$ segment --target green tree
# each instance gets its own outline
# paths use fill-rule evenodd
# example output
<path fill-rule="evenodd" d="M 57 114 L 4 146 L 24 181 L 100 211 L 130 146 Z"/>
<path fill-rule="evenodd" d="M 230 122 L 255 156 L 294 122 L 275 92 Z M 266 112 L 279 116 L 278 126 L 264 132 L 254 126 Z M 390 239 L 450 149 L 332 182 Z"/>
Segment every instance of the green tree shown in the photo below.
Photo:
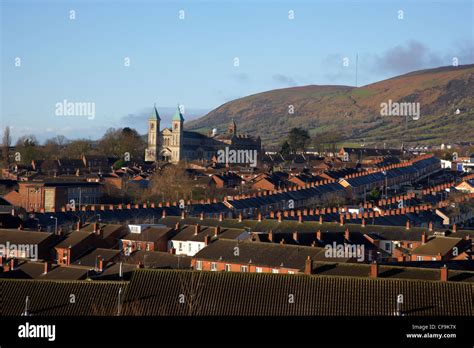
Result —
<path fill-rule="evenodd" d="M 308 131 L 301 128 L 292 128 L 288 136 L 288 143 L 290 146 L 291 150 L 293 153 L 299 151 L 304 151 L 310 139 L 310 137 Z"/>
<path fill-rule="evenodd" d="M 290 154 L 291 152 L 291 148 L 288 142 L 289 141 L 285 141 L 282 145 L 280 150 L 279 153 L 284 156 L 286 156 Z"/>

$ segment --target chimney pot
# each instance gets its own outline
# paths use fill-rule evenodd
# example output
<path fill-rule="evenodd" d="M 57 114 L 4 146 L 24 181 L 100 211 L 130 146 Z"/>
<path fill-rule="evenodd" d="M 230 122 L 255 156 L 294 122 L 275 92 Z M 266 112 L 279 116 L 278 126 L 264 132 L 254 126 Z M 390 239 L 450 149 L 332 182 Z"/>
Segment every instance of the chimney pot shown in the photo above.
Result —
<path fill-rule="evenodd" d="M 200 226 L 201 225 L 197 224 L 195 226 L 195 233 L 193 234 L 198 235 L 200 232 Z"/>
<path fill-rule="evenodd" d="M 448 269 L 446 265 L 444 265 L 440 270 L 440 281 L 445 282 L 449 281 L 448 280 Z"/>
<path fill-rule="evenodd" d="M 305 266 L 304 273 L 308 275 L 310 275 L 312 274 L 313 262 L 309 255 L 305 261 Z"/>
<path fill-rule="evenodd" d="M 377 278 L 378 276 L 378 265 L 376 261 L 374 261 L 370 266 L 370 277 L 373 278 Z"/>

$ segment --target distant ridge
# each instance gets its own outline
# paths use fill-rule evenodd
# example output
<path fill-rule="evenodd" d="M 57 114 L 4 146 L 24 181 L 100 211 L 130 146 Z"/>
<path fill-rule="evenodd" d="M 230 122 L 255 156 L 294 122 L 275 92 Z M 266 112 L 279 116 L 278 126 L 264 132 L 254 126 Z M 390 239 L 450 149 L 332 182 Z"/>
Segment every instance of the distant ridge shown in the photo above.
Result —
<path fill-rule="evenodd" d="M 233 117 L 241 131 L 262 137 L 264 145 L 278 145 L 292 127 L 302 127 L 310 131 L 313 136 L 324 133 L 333 132 L 340 133 L 343 141 L 347 143 L 386 144 L 390 146 L 398 146 L 402 143 L 407 144 L 429 144 L 452 143 L 460 141 L 474 142 L 474 64 L 454 67 L 450 66 L 416 71 L 360 87 L 333 85 L 312 85 L 278 89 L 259 93 L 225 103 L 201 118 L 187 123 L 185 127 L 189 129 L 206 131 L 215 127 L 222 132 Z M 381 104 L 389 101 L 396 102 L 420 103 L 420 120 L 415 120 L 400 116 L 380 116 Z M 294 114 L 288 113 L 291 105 L 294 109 Z M 457 115 L 456 109 L 461 109 Z"/>

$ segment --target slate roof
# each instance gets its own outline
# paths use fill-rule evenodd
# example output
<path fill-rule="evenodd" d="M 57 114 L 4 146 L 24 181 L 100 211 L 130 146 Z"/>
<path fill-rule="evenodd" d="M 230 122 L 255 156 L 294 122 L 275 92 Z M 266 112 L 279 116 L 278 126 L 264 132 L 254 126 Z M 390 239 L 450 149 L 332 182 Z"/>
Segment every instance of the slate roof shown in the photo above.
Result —
<path fill-rule="evenodd" d="M 303 270 L 308 256 L 313 260 L 328 260 L 325 256 L 325 249 L 323 248 L 288 245 L 284 245 L 269 243 L 240 242 L 227 240 L 216 240 L 209 245 L 198 252 L 194 257 L 195 259 L 243 264 L 251 264 L 255 266 L 275 267 L 276 268 L 282 267 L 292 269 Z M 347 261 L 347 259 L 339 259 L 331 258 L 332 261 Z M 238 256 L 234 251 L 238 248 Z"/>
<path fill-rule="evenodd" d="M 146 268 L 174 269 L 191 269 L 191 257 L 184 255 L 177 255 L 164 252 L 148 251 L 140 250 L 142 251 L 137 251 L 127 257 L 123 257 L 123 260 L 128 263 L 138 264 L 140 261 L 144 266 Z"/>
<path fill-rule="evenodd" d="M 80 258 L 75 261 L 74 264 L 92 267 L 98 267 L 98 259 L 99 257 L 103 259 L 105 263 L 109 262 L 115 258 L 120 254 L 120 250 L 100 248 L 96 248 Z"/>
<path fill-rule="evenodd" d="M 422 233 L 426 233 L 428 237 L 434 234 L 433 230 L 429 232 L 427 228 L 415 227 L 410 228 L 410 230 L 406 230 L 405 226 L 384 226 L 367 224 L 365 228 L 358 224 L 347 223 L 341 227 L 338 223 L 326 223 L 320 224 L 315 221 L 307 221 L 300 223 L 294 220 L 283 220 L 282 222 L 272 219 L 264 219 L 260 222 L 253 220 L 244 219 L 241 223 L 236 219 L 227 219 L 221 220 L 208 218 L 201 220 L 195 217 L 188 217 L 183 220 L 179 217 L 169 216 L 159 222 L 172 227 L 177 222 L 184 224 L 194 224 L 198 223 L 204 226 L 221 226 L 221 228 L 231 227 L 236 228 L 248 228 L 253 232 L 268 232 L 272 230 L 274 235 L 281 233 L 285 233 L 290 234 L 296 231 L 299 233 L 316 233 L 319 229 L 322 232 L 343 232 L 348 228 L 350 232 L 369 233 L 375 233 L 388 240 L 413 240 L 420 241 Z M 470 230 L 458 230 L 455 235 L 457 237 L 463 237 L 468 236 L 474 239 L 474 231 Z"/>
<path fill-rule="evenodd" d="M 80 316 L 85 315 L 116 315 L 118 292 L 121 287 L 123 296 L 122 315 L 168 315 L 201 316 L 205 315 L 238 316 L 367 316 L 394 316 L 396 309 L 396 297 L 402 293 L 405 299 L 401 309 L 403 316 L 474 316 L 474 307 L 472 299 L 474 286 L 470 283 L 444 282 L 425 280 L 394 279 L 342 276 L 223 272 L 207 272 L 141 269 L 134 272 L 130 282 L 110 281 L 65 281 L 0 279 L 1 294 L 0 315 L 4 316 L 21 315 L 24 310 L 26 296 L 30 296 L 30 313 L 35 316 L 62 315 Z M 76 303 L 70 304 L 70 293 L 75 294 Z M 293 295 L 294 303 L 289 302 L 289 294 Z M 180 295 L 184 295 L 184 303 L 180 303 Z"/>
<path fill-rule="evenodd" d="M 76 316 L 107 315 L 114 315 L 117 311 L 117 300 L 119 288 L 126 289 L 128 283 L 116 281 L 112 282 L 100 281 L 68 281 L 46 280 L 24 280 L 2 279 L 0 282 L 0 289 L 2 296 L 2 300 L 0 303 L 0 316 L 18 316 L 22 314 L 25 308 L 25 300 L 28 295 L 30 312 L 33 316 L 69 315 Z M 75 294 L 75 303 L 70 303 L 70 295 Z"/>
<path fill-rule="evenodd" d="M 462 241 L 462 238 L 448 237 L 444 237 L 438 236 L 429 240 L 424 244 L 419 246 L 413 250 L 412 254 L 423 255 L 432 255 L 434 256 L 440 254 L 443 256 L 450 252 L 458 243 Z M 460 253 L 464 250 L 459 250 Z"/>
<path fill-rule="evenodd" d="M 12 244 L 38 244 L 50 238 L 57 238 L 57 236 L 54 236 L 49 233 L 45 232 L 30 231 L 11 229 L 0 229 L 0 243 L 5 245 L 7 241 Z"/>
<path fill-rule="evenodd" d="M 79 231 L 74 231 L 69 234 L 68 234 L 66 238 L 54 247 L 57 248 L 66 248 L 73 247 L 87 238 L 91 238 L 89 237 L 95 235 L 91 232 Z"/>
<path fill-rule="evenodd" d="M 253 273 L 138 270 L 133 276 L 127 292 L 127 302 L 123 313 L 139 315 L 216 315 L 243 316 L 305 315 L 340 316 L 373 315 L 390 316 L 395 314 L 397 295 L 404 294 L 404 303 L 401 309 L 404 315 L 474 315 L 474 308 L 472 300 L 473 284 L 416 280 L 378 279 L 351 277 L 296 275 Z M 185 304 L 179 302 L 179 294 L 184 294 Z M 289 294 L 293 295 L 294 303 L 289 303 Z"/>

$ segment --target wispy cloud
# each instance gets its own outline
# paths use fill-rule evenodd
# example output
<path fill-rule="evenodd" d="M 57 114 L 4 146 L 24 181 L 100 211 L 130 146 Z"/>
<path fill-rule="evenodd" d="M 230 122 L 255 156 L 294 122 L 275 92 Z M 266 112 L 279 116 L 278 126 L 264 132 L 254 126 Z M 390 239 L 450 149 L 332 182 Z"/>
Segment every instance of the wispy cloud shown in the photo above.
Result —
<path fill-rule="evenodd" d="M 299 85 L 293 77 L 281 74 L 276 74 L 272 76 L 272 79 L 276 82 L 283 85 L 291 87 Z"/>

